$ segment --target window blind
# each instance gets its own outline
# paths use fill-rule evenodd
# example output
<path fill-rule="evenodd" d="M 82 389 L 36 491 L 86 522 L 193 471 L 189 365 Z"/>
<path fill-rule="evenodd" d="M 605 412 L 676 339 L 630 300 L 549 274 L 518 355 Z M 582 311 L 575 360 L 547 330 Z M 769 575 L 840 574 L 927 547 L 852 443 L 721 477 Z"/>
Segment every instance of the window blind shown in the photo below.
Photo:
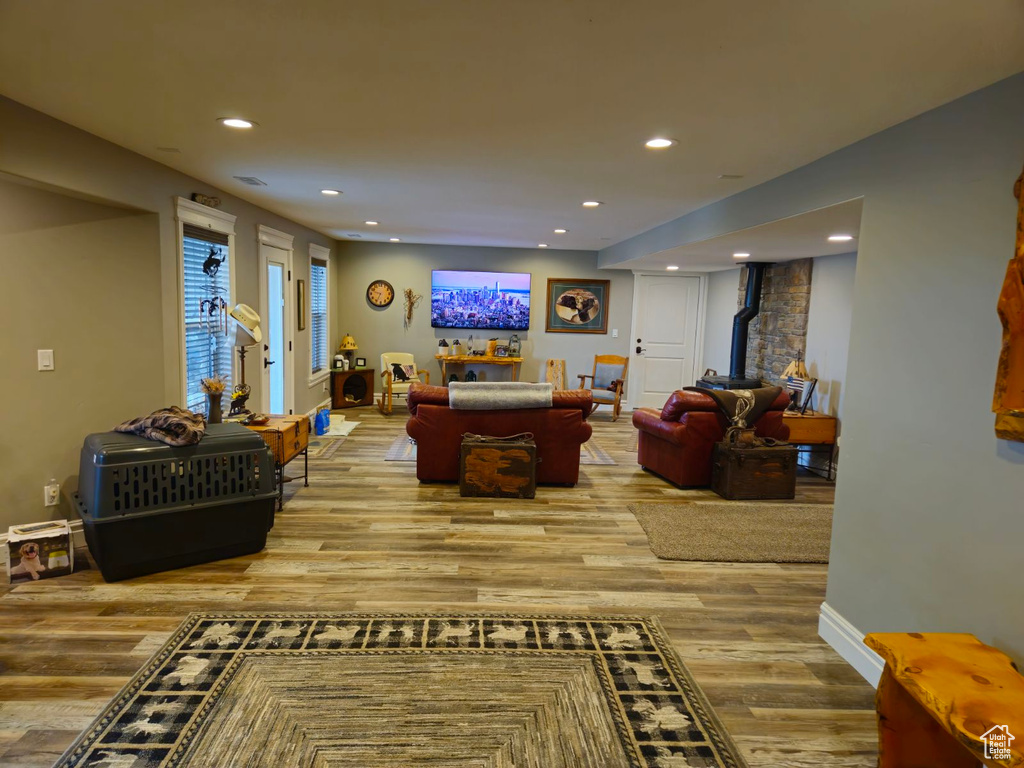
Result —
<path fill-rule="evenodd" d="M 311 367 L 313 374 L 325 370 L 328 366 L 329 348 L 328 329 L 327 262 L 320 259 L 311 259 L 310 270 L 311 352 Z"/>
<path fill-rule="evenodd" d="M 230 318 L 226 318 L 225 309 L 232 308 L 230 292 L 230 261 L 228 257 L 228 236 L 185 223 L 183 227 L 183 265 L 186 371 L 186 407 L 195 412 L 206 413 L 208 408 L 206 397 L 201 388 L 201 379 L 219 375 L 228 382 L 223 404 L 225 409 L 229 407 L 230 399 L 233 350 Z"/>

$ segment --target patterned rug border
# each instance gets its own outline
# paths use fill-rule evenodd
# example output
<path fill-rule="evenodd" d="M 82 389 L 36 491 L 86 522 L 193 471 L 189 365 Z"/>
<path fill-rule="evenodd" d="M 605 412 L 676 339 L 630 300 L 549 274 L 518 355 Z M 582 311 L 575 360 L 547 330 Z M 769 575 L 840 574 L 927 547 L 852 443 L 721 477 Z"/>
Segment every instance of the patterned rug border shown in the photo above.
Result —
<path fill-rule="evenodd" d="M 388 620 L 471 619 L 555 621 L 568 622 L 635 622 L 644 625 L 655 642 L 655 651 L 630 651 L 658 656 L 678 682 L 698 720 L 695 724 L 703 731 L 724 768 L 749 768 L 738 748 L 704 693 L 670 642 L 658 616 L 654 614 L 604 614 L 466 611 L 462 612 L 379 612 L 372 611 L 310 612 L 232 612 L 190 612 L 161 648 L 157 650 L 82 732 L 57 761 L 52 768 L 73 768 L 121 711 L 140 691 L 144 685 L 180 647 L 200 622 L 210 620 Z M 291 655 L 302 656 L 340 655 L 414 655 L 427 653 L 443 655 L 532 655 L 571 654 L 593 656 L 594 651 L 578 649 L 555 650 L 550 649 L 429 648 L 384 647 L 349 649 L 237 649 L 240 656 L 228 665 L 238 667 L 247 657 Z M 203 711 L 214 706 L 217 701 L 205 701 L 189 726 L 176 740 L 168 757 L 174 766 L 188 750 L 187 735 L 200 728 Z M 608 707 L 617 727 L 628 732 L 629 727 L 618 710 Z M 229 682 L 227 667 L 209 693 L 221 689 Z M 598 674 L 604 688 L 613 696 L 618 693 L 604 675 Z M 635 762 L 634 755 L 626 755 Z"/>

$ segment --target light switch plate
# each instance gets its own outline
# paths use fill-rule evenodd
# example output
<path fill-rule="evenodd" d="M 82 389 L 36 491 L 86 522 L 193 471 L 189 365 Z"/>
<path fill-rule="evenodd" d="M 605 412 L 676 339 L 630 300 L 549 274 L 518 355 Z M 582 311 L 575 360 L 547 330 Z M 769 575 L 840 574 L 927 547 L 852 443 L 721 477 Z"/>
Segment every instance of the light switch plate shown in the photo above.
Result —
<path fill-rule="evenodd" d="M 612 338 L 618 338 L 619 332 L 618 334 L 618 329 L 612 329 Z"/>
<path fill-rule="evenodd" d="M 38 368 L 39 371 L 50 371 L 54 370 L 54 359 L 53 350 L 39 349 L 41 350 L 37 350 Z"/>

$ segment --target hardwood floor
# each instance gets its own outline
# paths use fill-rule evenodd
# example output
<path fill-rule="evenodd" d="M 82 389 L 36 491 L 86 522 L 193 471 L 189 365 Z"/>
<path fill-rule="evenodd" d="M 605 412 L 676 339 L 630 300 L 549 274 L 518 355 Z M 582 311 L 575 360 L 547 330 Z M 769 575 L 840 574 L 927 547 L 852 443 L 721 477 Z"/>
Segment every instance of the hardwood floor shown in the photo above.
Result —
<path fill-rule="evenodd" d="M 0 766 L 49 766 L 190 611 L 477 609 L 657 614 L 671 639 L 752 766 L 866 768 L 877 760 L 872 688 L 817 637 L 817 610 L 825 595 L 825 565 L 686 563 L 657 560 L 648 549 L 645 535 L 625 505 L 638 500 L 719 498 L 709 491 L 682 491 L 637 467 L 628 414 L 614 424 L 604 409 L 593 417 L 595 436 L 617 462 L 615 466 L 583 465 L 581 483 L 575 488 L 538 488 L 536 500 L 461 499 L 454 485 L 418 485 L 413 463 L 383 461 L 384 452 L 405 426 L 400 409 L 388 419 L 370 407 L 346 411 L 346 418 L 363 422 L 331 459 L 311 461 L 310 487 L 290 483 L 266 550 L 258 554 L 107 585 L 94 569 L 1 591 L 0 600 Z M 833 485 L 809 476 L 798 483 L 798 501 L 831 502 Z"/>

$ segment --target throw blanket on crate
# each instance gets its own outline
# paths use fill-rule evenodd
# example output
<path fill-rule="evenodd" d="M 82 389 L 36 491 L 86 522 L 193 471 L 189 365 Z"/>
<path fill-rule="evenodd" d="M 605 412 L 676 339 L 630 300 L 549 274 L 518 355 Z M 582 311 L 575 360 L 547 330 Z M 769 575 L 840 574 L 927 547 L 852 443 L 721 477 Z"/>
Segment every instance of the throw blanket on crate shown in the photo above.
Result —
<path fill-rule="evenodd" d="M 173 406 L 168 408 L 160 409 L 145 417 L 139 417 L 125 422 L 114 428 L 114 431 L 135 434 L 148 439 L 162 442 L 174 446 L 196 445 L 206 433 L 206 421 L 203 415 Z"/>
<path fill-rule="evenodd" d="M 498 410 L 548 408 L 552 406 L 552 398 L 553 386 L 549 383 L 505 382 L 451 382 L 448 387 L 450 408 L 458 410 Z"/>

